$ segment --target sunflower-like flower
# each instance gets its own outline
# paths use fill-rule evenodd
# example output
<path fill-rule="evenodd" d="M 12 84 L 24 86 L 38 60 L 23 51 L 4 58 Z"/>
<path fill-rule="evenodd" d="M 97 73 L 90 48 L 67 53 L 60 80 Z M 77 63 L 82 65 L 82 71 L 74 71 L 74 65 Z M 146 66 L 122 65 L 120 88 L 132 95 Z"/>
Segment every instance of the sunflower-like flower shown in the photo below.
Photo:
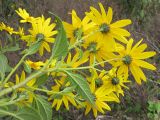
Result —
<path fill-rule="evenodd" d="M 105 88 L 101 87 L 97 89 L 96 90 L 95 83 L 96 82 L 92 82 L 90 86 L 92 94 L 93 94 L 95 99 L 94 100 L 95 104 L 93 105 L 86 101 L 85 103 L 86 107 L 85 115 L 89 113 L 92 108 L 93 112 L 93 113 L 96 118 L 98 111 L 102 113 L 103 114 L 106 112 L 103 110 L 108 110 L 110 111 L 111 109 L 107 103 L 105 102 L 119 102 L 119 101 L 118 97 L 114 94 L 112 90 L 104 91 L 104 89 Z"/>
<path fill-rule="evenodd" d="M 29 91 L 25 88 L 24 87 L 22 88 L 18 88 L 17 91 L 21 93 L 26 93 L 28 97 L 26 100 L 22 101 L 19 102 L 24 103 L 32 103 L 34 95 L 33 91 Z M 25 76 L 26 76 L 24 71 L 22 71 L 22 73 L 20 77 L 16 74 L 16 84 L 18 84 L 24 81 L 25 80 Z M 34 84 L 36 83 L 36 78 L 33 79 L 26 84 L 27 87 L 38 87 Z"/>
<path fill-rule="evenodd" d="M 65 29 L 66 29 L 67 37 L 70 38 L 70 43 L 72 44 L 76 42 L 76 40 L 82 37 L 86 34 L 87 34 L 90 29 L 92 28 L 93 24 L 93 23 L 88 22 L 91 20 L 87 17 L 84 17 L 82 21 L 77 15 L 75 10 L 72 10 L 72 24 L 66 23 L 68 22 L 63 22 Z"/>
<path fill-rule="evenodd" d="M 117 73 L 118 72 L 120 74 L 124 73 L 126 78 L 128 77 L 128 74 L 129 70 L 130 70 L 133 76 L 138 84 L 141 84 L 141 80 L 146 81 L 146 77 L 141 68 L 144 68 L 152 70 L 156 70 L 156 67 L 149 63 L 143 60 L 149 58 L 155 55 L 157 53 L 153 51 L 145 52 L 144 51 L 147 47 L 147 45 L 145 43 L 141 44 L 142 40 L 141 40 L 136 44 L 133 46 L 132 47 L 133 43 L 133 39 L 130 39 L 127 45 L 126 44 L 126 49 L 123 50 L 118 52 L 118 54 L 113 57 L 118 58 L 120 59 L 118 60 L 114 63 L 113 64 L 114 67 L 118 67 Z"/>
<path fill-rule="evenodd" d="M 29 15 L 29 14 L 25 9 L 19 8 L 17 11 L 16 9 L 16 13 L 24 20 L 20 20 L 21 23 L 24 23 L 29 22 L 30 23 L 34 21 L 35 19 L 35 18 Z"/>
<path fill-rule="evenodd" d="M 34 62 L 30 60 L 26 60 L 26 65 L 27 63 L 30 67 L 31 68 L 36 69 L 34 70 L 38 70 L 43 66 L 44 66 L 45 63 L 41 62 L 43 61 Z"/>
<path fill-rule="evenodd" d="M 57 31 L 56 30 L 52 30 L 55 28 L 56 24 L 54 23 L 50 24 L 51 18 L 49 18 L 45 20 L 44 16 L 43 16 L 39 18 L 34 22 L 32 24 L 32 28 L 33 29 L 29 30 L 30 35 L 22 36 L 22 38 L 21 39 L 26 41 L 28 44 L 29 45 L 34 42 L 37 41 L 41 42 L 41 44 L 39 50 L 40 55 L 42 56 L 44 52 L 44 47 L 48 52 L 52 51 L 50 49 L 50 47 L 48 43 L 54 43 L 55 39 L 55 38 L 52 37 L 56 34 L 57 34 Z"/>
<path fill-rule="evenodd" d="M 93 39 L 94 40 L 90 39 L 88 39 L 84 41 L 83 46 L 85 49 L 85 55 L 89 57 L 89 60 L 90 64 L 93 64 L 95 59 L 97 62 L 101 62 L 105 60 L 107 60 L 105 59 L 109 57 L 108 56 L 112 50 L 110 51 L 103 43 Z M 104 66 L 103 62 L 101 65 Z"/>
<path fill-rule="evenodd" d="M 75 95 L 71 92 L 66 92 L 68 93 L 57 94 L 59 93 L 51 94 L 49 92 L 50 98 L 48 99 L 49 101 L 53 99 L 52 107 L 56 107 L 57 112 L 58 111 L 63 103 L 64 103 L 65 108 L 68 110 L 69 110 L 69 103 L 70 103 L 75 106 L 77 106 L 77 105 L 74 99 Z M 52 89 L 53 92 L 60 92 L 64 90 L 64 89 L 70 85 L 70 83 L 68 82 L 66 83 L 65 81 L 66 77 L 60 76 L 61 77 L 57 77 L 59 78 L 55 80 L 56 84 L 56 85 L 53 86 Z"/>
<path fill-rule="evenodd" d="M 125 79 L 123 74 L 117 74 L 117 70 L 118 69 L 114 68 L 110 70 L 107 75 L 106 75 L 102 77 L 103 84 L 102 88 L 103 86 L 105 90 L 108 91 L 110 89 L 116 92 L 119 97 L 119 94 L 122 94 L 124 97 L 124 92 L 122 88 L 125 88 L 130 89 L 124 84 L 129 82 L 131 81 L 129 81 L 126 79 Z"/>
<path fill-rule="evenodd" d="M 96 70 L 92 69 L 90 71 L 90 75 L 86 76 L 87 77 L 87 81 L 90 83 L 95 82 L 95 85 L 96 89 L 102 86 L 103 84 L 103 79 L 101 79 L 105 76 L 108 71 L 102 70 L 100 70 L 102 71 L 98 73 Z"/>
<path fill-rule="evenodd" d="M 131 20 L 128 19 L 120 20 L 116 22 L 111 24 L 113 15 L 112 10 L 113 9 L 109 7 L 107 15 L 104 8 L 102 4 L 100 2 L 99 5 L 100 7 L 101 13 L 96 9 L 94 7 L 90 7 L 91 11 L 92 12 L 87 13 L 86 11 L 86 17 L 87 15 L 90 19 L 95 25 L 93 28 L 93 30 L 96 30 L 100 32 L 95 33 L 94 37 L 98 39 L 100 43 L 101 42 L 105 42 L 107 49 L 111 49 L 115 46 L 115 42 L 114 38 L 115 38 L 119 41 L 123 43 L 127 43 L 128 42 L 126 38 L 124 37 L 129 37 L 130 35 L 130 33 L 126 30 L 122 28 L 130 24 L 131 24 Z"/>

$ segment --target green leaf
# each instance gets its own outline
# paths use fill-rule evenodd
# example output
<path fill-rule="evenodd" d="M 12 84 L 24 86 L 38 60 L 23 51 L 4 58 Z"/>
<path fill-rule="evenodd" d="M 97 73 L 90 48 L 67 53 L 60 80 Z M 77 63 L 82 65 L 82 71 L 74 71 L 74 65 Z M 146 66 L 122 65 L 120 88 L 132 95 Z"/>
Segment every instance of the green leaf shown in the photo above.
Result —
<path fill-rule="evenodd" d="M 32 72 L 32 70 L 30 66 L 29 66 L 25 61 L 23 65 L 25 72 L 30 73 Z"/>
<path fill-rule="evenodd" d="M 33 105 L 34 109 L 35 107 L 36 109 L 39 113 L 41 116 L 42 120 L 51 120 L 52 118 L 52 108 L 49 102 L 44 99 L 44 97 L 40 96 L 36 96 L 34 99 Z"/>
<path fill-rule="evenodd" d="M 63 26 L 61 19 L 57 16 L 50 12 L 50 14 L 54 15 L 55 19 L 56 19 L 56 23 L 58 27 L 58 34 L 56 38 L 55 43 L 52 50 L 52 54 L 54 58 L 61 58 L 61 57 L 66 55 L 68 51 L 68 45 L 69 47 L 68 43 L 66 33 Z"/>
<path fill-rule="evenodd" d="M 40 116 L 40 115 L 34 108 L 30 107 L 25 107 L 21 108 L 17 111 L 13 111 L 5 109 L 1 109 L 0 107 L 0 115 L 11 116 L 13 117 L 13 120 L 43 120 Z"/>
<path fill-rule="evenodd" d="M 94 98 L 92 94 L 89 86 L 87 82 L 83 77 L 84 76 L 82 76 L 78 74 L 73 73 L 68 71 L 64 71 L 68 74 L 68 76 L 67 80 L 69 80 L 73 86 L 76 86 L 76 92 L 80 95 L 86 100 L 92 104 L 94 105 Z"/>
<path fill-rule="evenodd" d="M 4 54 L 0 54 L 0 63 L 1 67 L 0 65 L 0 71 L 1 79 L 3 80 L 5 76 L 5 72 L 6 72 L 8 66 L 8 62 L 7 58 Z"/>
<path fill-rule="evenodd" d="M 6 72 L 10 72 L 12 69 L 12 67 L 7 64 Z"/>
<path fill-rule="evenodd" d="M 35 84 L 39 86 L 45 83 L 46 81 L 46 79 L 47 81 L 49 76 L 47 74 L 43 74 L 45 75 L 40 75 L 42 76 L 38 77 Z"/>
<path fill-rule="evenodd" d="M 67 87 L 63 89 L 60 93 L 64 94 L 67 93 L 71 92 L 77 87 L 75 86 L 70 86 L 72 87 Z"/>

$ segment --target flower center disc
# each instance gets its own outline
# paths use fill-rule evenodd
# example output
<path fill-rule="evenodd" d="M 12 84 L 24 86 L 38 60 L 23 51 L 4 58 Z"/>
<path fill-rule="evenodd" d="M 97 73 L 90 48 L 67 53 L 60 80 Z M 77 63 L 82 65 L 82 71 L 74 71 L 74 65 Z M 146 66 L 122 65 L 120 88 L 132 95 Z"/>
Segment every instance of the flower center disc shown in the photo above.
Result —
<path fill-rule="evenodd" d="M 127 65 L 129 65 L 131 63 L 132 59 L 129 55 L 127 55 L 123 57 L 123 63 Z"/>
<path fill-rule="evenodd" d="M 103 84 L 103 81 L 100 79 L 96 79 L 95 82 L 98 88 L 99 87 Z"/>
<path fill-rule="evenodd" d="M 84 36 L 83 35 L 82 29 L 80 28 L 75 29 L 73 32 L 73 36 L 76 38 Z"/>
<path fill-rule="evenodd" d="M 105 23 L 101 25 L 100 24 L 100 28 L 99 26 L 101 32 L 104 33 L 108 33 L 110 29 L 108 25 Z"/>
<path fill-rule="evenodd" d="M 115 85 L 119 84 L 119 78 L 115 77 L 113 78 L 112 79 L 112 84 Z"/>
<path fill-rule="evenodd" d="M 38 41 L 44 40 L 45 37 L 44 34 L 40 33 L 39 32 L 36 36 L 36 40 L 40 40 Z"/>
<path fill-rule="evenodd" d="M 91 42 L 87 48 L 87 50 L 88 50 L 92 53 L 96 53 L 97 51 L 96 46 L 97 48 L 97 43 L 96 42 L 92 42 L 92 44 Z"/>

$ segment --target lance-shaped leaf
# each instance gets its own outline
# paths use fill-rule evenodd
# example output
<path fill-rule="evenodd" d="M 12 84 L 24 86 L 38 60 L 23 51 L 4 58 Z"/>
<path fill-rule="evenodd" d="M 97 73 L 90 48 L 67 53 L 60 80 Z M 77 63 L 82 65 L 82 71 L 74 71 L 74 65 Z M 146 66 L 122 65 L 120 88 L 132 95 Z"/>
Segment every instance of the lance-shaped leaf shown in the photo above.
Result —
<path fill-rule="evenodd" d="M 64 29 L 64 27 L 60 18 L 52 13 L 50 11 L 50 14 L 54 15 L 55 19 L 56 19 L 56 23 L 58 27 L 58 34 L 55 41 L 52 51 L 52 54 L 54 58 L 60 58 L 66 55 L 68 51 L 68 45 L 69 47 L 68 43 L 66 33 Z"/>
<path fill-rule="evenodd" d="M 78 94 L 82 96 L 82 98 L 83 98 L 89 102 L 94 105 L 94 98 L 92 94 L 89 86 L 87 82 L 83 77 L 84 76 L 82 76 L 78 74 L 73 73 L 68 71 L 64 71 L 68 74 L 68 76 L 67 80 L 70 81 L 73 86 L 76 86 L 76 89 L 75 89 Z"/>

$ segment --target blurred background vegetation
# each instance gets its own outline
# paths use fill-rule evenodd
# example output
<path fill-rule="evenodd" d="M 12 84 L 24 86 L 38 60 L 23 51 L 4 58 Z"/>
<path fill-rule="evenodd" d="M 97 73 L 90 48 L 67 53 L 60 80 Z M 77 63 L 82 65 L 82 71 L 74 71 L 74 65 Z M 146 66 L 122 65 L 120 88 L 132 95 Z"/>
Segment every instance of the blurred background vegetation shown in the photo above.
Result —
<path fill-rule="evenodd" d="M 148 82 L 140 86 L 136 84 L 130 86 L 130 90 L 125 92 L 125 97 L 121 98 L 122 103 L 118 104 L 112 106 L 112 112 L 107 112 L 106 115 L 102 115 L 98 116 L 97 120 L 156 120 L 160 120 L 160 0 L 0 0 L 0 22 L 3 22 L 15 28 L 18 28 L 19 24 L 17 21 L 19 20 L 18 16 L 16 15 L 15 10 L 20 7 L 26 9 L 31 15 L 36 16 L 41 16 L 42 14 L 46 17 L 49 17 L 48 11 L 51 11 L 61 17 L 65 21 L 70 22 L 71 18 L 70 13 L 72 9 L 76 10 L 78 15 L 82 18 L 85 11 L 89 11 L 89 6 L 93 6 L 99 9 L 97 3 L 101 1 L 107 10 L 108 6 L 112 6 L 114 13 L 114 20 L 129 18 L 133 21 L 132 25 L 127 29 L 132 33 L 132 37 L 136 40 L 143 38 L 144 42 L 148 43 L 149 49 L 157 51 L 157 56 L 149 60 L 158 68 L 155 72 L 151 72 L 145 71 L 148 78 Z M 62 110 L 57 112 L 53 110 L 54 114 L 53 119 L 56 120 L 93 120 L 92 115 L 84 116 L 83 112 L 75 109 L 72 107 L 70 111 Z M 12 53 L 7 55 L 9 56 L 11 64 L 12 65 L 16 64 L 19 57 L 16 53 Z M 0 38 L 3 42 L 4 37 L 1 36 Z M 11 59 L 16 57 L 18 59 Z"/>

